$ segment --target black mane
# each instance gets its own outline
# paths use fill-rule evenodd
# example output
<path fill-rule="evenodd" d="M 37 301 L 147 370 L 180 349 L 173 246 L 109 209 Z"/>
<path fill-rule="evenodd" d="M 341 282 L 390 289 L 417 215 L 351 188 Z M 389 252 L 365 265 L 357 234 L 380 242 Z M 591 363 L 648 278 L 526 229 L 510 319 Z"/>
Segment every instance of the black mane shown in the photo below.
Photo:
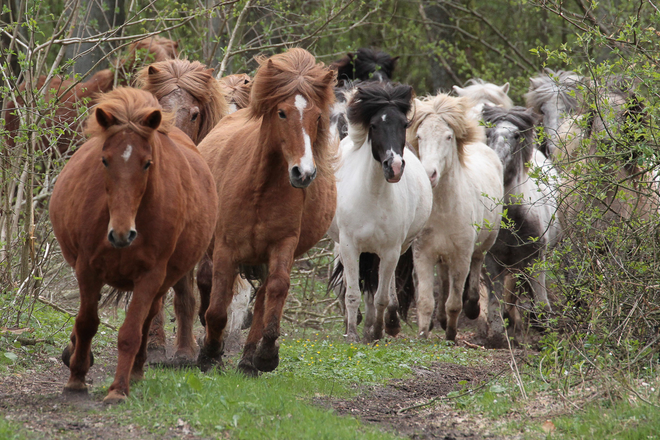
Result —
<path fill-rule="evenodd" d="M 355 53 L 350 53 L 345 56 L 331 65 L 338 73 L 337 78 L 340 85 L 347 80 L 354 80 L 358 79 L 363 81 L 376 80 L 390 81 L 394 71 L 398 57 L 391 57 L 388 53 L 381 51 L 368 48 L 361 48 Z M 379 75 L 374 76 L 375 72 Z"/>
<path fill-rule="evenodd" d="M 403 115 L 407 115 L 410 111 L 412 106 L 413 90 L 409 85 L 386 83 L 372 83 L 364 83 L 359 85 L 355 94 L 348 107 L 347 116 L 350 124 L 364 127 L 368 127 L 372 118 L 385 107 L 391 106 L 397 108 Z"/>

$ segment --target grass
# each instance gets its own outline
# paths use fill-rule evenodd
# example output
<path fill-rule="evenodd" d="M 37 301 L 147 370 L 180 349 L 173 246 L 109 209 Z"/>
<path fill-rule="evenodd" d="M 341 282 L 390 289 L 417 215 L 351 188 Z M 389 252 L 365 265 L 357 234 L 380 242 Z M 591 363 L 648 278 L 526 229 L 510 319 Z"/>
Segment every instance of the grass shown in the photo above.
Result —
<path fill-rule="evenodd" d="M 5 440 L 22 440 L 26 438 L 21 431 L 20 425 L 14 423 L 9 421 L 2 417 L 0 420 L 0 439 Z"/>
<path fill-rule="evenodd" d="M 413 367 L 427 367 L 438 361 L 470 364 L 479 361 L 459 348 L 417 340 L 397 340 L 371 345 L 351 344 L 335 340 L 325 335 L 313 334 L 310 338 L 282 339 L 280 353 L 281 363 L 276 371 L 262 375 L 259 379 L 248 379 L 234 372 L 237 359 L 231 359 L 224 374 L 216 372 L 204 374 L 195 369 L 186 371 L 159 369 L 149 369 L 145 380 L 133 387 L 131 396 L 125 406 L 110 409 L 118 415 L 130 411 L 132 416 L 130 421 L 158 434 L 184 428 L 203 436 L 226 436 L 239 439 L 281 438 L 292 439 L 319 438 L 346 439 L 397 438 L 352 418 L 338 416 L 331 410 L 323 408 L 323 404 L 333 398 L 353 396 L 360 391 L 355 384 L 368 385 L 382 384 L 390 379 L 411 376 Z"/>

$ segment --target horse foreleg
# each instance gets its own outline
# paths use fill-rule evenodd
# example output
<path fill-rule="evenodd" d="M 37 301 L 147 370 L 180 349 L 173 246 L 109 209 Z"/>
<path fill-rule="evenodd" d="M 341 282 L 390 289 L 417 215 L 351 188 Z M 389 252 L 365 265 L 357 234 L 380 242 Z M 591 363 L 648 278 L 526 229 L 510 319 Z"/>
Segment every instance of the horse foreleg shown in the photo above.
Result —
<path fill-rule="evenodd" d="M 209 306 L 204 315 L 206 332 L 203 345 L 200 349 L 198 360 L 198 365 L 202 371 L 206 371 L 215 366 L 221 368 L 224 349 L 223 335 L 228 319 L 227 311 L 233 297 L 233 284 L 236 273 L 236 268 L 228 254 L 220 247 L 216 245 L 213 257 L 213 278 Z"/>
<path fill-rule="evenodd" d="M 148 316 L 154 317 L 157 309 L 154 305 L 155 299 L 160 297 L 166 293 L 167 289 L 160 289 L 165 279 L 165 270 L 160 271 L 153 271 L 135 283 L 132 299 L 127 312 L 125 320 L 119 331 L 118 338 L 118 361 L 114 380 L 103 402 L 109 404 L 122 402 L 129 393 L 129 382 L 132 370 L 136 357 L 143 343 L 143 329 Z"/>
<path fill-rule="evenodd" d="M 193 290 L 193 280 L 194 276 L 193 269 L 185 275 L 173 286 L 175 294 L 174 299 L 174 308 L 177 321 L 176 344 L 177 349 L 174 356 L 174 361 L 178 364 L 189 364 L 193 362 L 197 345 L 194 339 L 193 332 L 193 327 L 196 301 Z"/>
<path fill-rule="evenodd" d="M 165 295 L 162 296 L 154 300 L 148 315 L 142 327 L 142 339 L 140 347 L 135 357 L 131 371 L 130 382 L 136 382 L 142 380 L 144 375 L 144 364 L 147 359 L 147 349 L 150 338 L 149 330 L 152 325 L 154 318 L 162 309 Z"/>
<path fill-rule="evenodd" d="M 340 248 L 341 261 L 344 266 L 343 284 L 346 290 L 345 297 L 346 322 L 347 324 L 346 335 L 348 342 L 359 342 L 359 338 L 357 330 L 358 317 L 358 313 L 361 300 L 361 294 L 359 286 L 359 253 L 351 246 L 345 245 Z M 344 243 L 347 243 L 349 239 L 346 236 Z M 365 330 L 367 325 L 365 321 Z"/>
<path fill-rule="evenodd" d="M 271 252 L 269 264 L 269 273 L 266 285 L 262 339 L 258 344 L 253 359 L 254 366 L 259 370 L 264 372 L 273 371 L 279 365 L 279 344 L 277 340 L 280 334 L 280 322 L 290 285 L 290 274 L 294 259 L 294 253 L 298 243 L 298 237 L 294 237 L 284 241 Z"/>
<path fill-rule="evenodd" d="M 413 252 L 417 297 L 416 297 L 419 331 L 418 335 L 423 338 L 428 338 L 431 328 L 431 322 L 435 305 L 435 301 L 433 289 L 434 285 L 434 268 L 436 262 L 434 258 L 429 257 L 429 253 L 418 247 L 419 243 L 415 240 Z"/>
<path fill-rule="evenodd" d="M 161 306 L 151 323 L 150 329 L 148 329 L 148 357 L 152 363 L 161 363 L 166 361 L 166 338 L 164 325 L 165 323 L 165 318 L 162 303 Z"/>
<path fill-rule="evenodd" d="M 479 291 L 481 271 L 485 256 L 482 252 L 477 252 L 472 257 L 467 282 L 465 285 L 465 289 L 466 297 L 463 304 L 463 309 L 466 316 L 470 319 L 477 319 L 480 313 L 480 296 Z"/>
<path fill-rule="evenodd" d="M 379 282 L 375 297 L 376 314 L 374 326 L 373 337 L 376 341 L 382 338 L 385 315 L 385 310 L 393 300 L 395 305 L 394 310 L 395 315 L 398 307 L 398 302 L 396 298 L 396 293 L 394 275 L 399 256 L 397 248 L 396 252 L 381 256 L 379 268 Z"/>
<path fill-rule="evenodd" d="M 259 341 L 262 337 L 263 331 L 263 321 L 266 286 L 264 282 L 258 289 L 256 293 L 253 318 L 252 325 L 243 350 L 242 357 L 238 365 L 238 370 L 247 376 L 252 377 L 258 376 L 259 372 L 254 365 L 254 355 Z"/>
<path fill-rule="evenodd" d="M 459 263 L 457 267 L 450 266 L 448 273 L 449 288 L 448 289 L 449 294 L 445 303 L 445 307 L 447 318 L 446 339 L 451 341 L 455 340 L 457 332 L 458 317 L 462 309 L 462 298 L 466 280 L 469 269 L 469 264 L 463 264 Z"/>
<path fill-rule="evenodd" d="M 542 256 L 536 264 L 540 264 L 541 268 L 531 273 L 528 278 L 534 298 L 535 306 L 540 308 L 545 312 L 551 312 L 552 310 L 547 294 L 546 281 L 546 274 L 543 267 L 545 264 L 545 256 Z"/>
<path fill-rule="evenodd" d="M 95 276 L 89 276 L 82 270 L 76 270 L 80 291 L 80 306 L 71 337 L 71 342 L 65 349 L 61 357 L 70 370 L 70 377 L 64 389 L 64 393 L 72 393 L 87 392 L 85 381 L 86 374 L 93 363 L 93 356 L 91 352 L 91 342 L 98 329 L 100 321 L 98 315 L 98 304 L 102 284 Z"/>

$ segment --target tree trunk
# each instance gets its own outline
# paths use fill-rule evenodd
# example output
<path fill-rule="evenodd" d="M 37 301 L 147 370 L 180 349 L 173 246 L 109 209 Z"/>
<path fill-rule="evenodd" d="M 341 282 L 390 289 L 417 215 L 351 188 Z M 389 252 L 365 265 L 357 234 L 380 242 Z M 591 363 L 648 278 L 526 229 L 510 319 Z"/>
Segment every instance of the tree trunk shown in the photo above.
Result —
<path fill-rule="evenodd" d="M 93 36 L 119 28 L 125 21 L 124 0 L 82 0 L 80 11 L 73 11 L 83 15 L 79 21 L 80 24 L 74 32 L 74 37 L 84 38 Z M 104 62 L 94 67 L 117 44 L 97 43 L 82 43 L 68 46 L 66 56 L 69 60 L 80 54 L 82 55 L 74 62 L 73 73 L 84 75 L 93 73 L 106 67 Z"/>

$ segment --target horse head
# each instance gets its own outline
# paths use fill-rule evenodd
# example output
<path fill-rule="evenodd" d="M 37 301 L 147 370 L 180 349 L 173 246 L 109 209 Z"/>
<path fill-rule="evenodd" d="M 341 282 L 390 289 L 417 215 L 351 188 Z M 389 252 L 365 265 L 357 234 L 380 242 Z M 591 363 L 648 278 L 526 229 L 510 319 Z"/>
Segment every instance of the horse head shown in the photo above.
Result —
<path fill-rule="evenodd" d="M 454 166 L 458 166 L 464 162 L 466 144 L 484 140 L 483 128 L 479 126 L 477 121 L 469 116 L 470 104 L 469 99 L 452 97 L 445 94 L 415 100 L 415 115 L 408 133 L 408 140 L 417 152 L 431 182 L 432 187 L 436 187 L 446 173 Z"/>
<path fill-rule="evenodd" d="M 307 188 L 317 176 L 317 162 L 324 163 L 325 155 L 328 155 L 327 141 L 329 129 L 330 107 L 334 100 L 333 87 L 336 81 L 336 73 L 328 69 L 304 49 L 294 48 L 285 53 L 276 55 L 267 59 L 263 57 L 259 59 L 260 65 L 253 82 L 249 113 L 252 118 L 263 118 L 261 126 L 263 141 L 277 146 L 281 153 L 287 166 L 290 184 L 295 188 Z"/>
<path fill-rule="evenodd" d="M 403 157 L 406 141 L 406 130 L 408 126 L 407 115 L 412 108 L 413 91 L 412 87 L 407 85 L 384 83 L 364 83 L 359 85 L 348 106 L 349 134 L 353 132 L 354 143 L 360 147 L 366 140 L 370 143 L 372 154 L 375 160 L 381 164 L 385 179 L 391 183 L 396 183 L 401 179 L 405 166 Z"/>
<path fill-rule="evenodd" d="M 202 64 L 196 61 L 192 62 L 185 60 L 176 59 L 155 63 L 140 71 L 138 77 L 138 84 L 144 89 L 154 94 L 164 110 L 174 114 L 174 124 L 191 138 L 196 145 L 201 141 L 228 111 L 227 104 L 221 86 L 212 75 L 213 69 L 208 69 Z"/>
<path fill-rule="evenodd" d="M 149 177 L 154 159 L 153 142 L 155 130 L 164 131 L 169 127 L 169 120 L 161 126 L 164 116 L 155 98 L 146 92 L 128 88 L 120 88 L 104 96 L 90 119 L 88 130 L 93 136 L 99 136 L 102 142 L 100 160 L 104 168 L 106 193 L 110 220 L 108 224 L 108 240 L 114 248 L 123 248 L 129 246 L 138 236 L 135 219 L 143 197 L 147 189 Z M 123 105 L 130 100 L 131 93 L 149 104 L 140 108 Z M 118 101 L 120 105 L 116 105 L 114 101 Z"/>

